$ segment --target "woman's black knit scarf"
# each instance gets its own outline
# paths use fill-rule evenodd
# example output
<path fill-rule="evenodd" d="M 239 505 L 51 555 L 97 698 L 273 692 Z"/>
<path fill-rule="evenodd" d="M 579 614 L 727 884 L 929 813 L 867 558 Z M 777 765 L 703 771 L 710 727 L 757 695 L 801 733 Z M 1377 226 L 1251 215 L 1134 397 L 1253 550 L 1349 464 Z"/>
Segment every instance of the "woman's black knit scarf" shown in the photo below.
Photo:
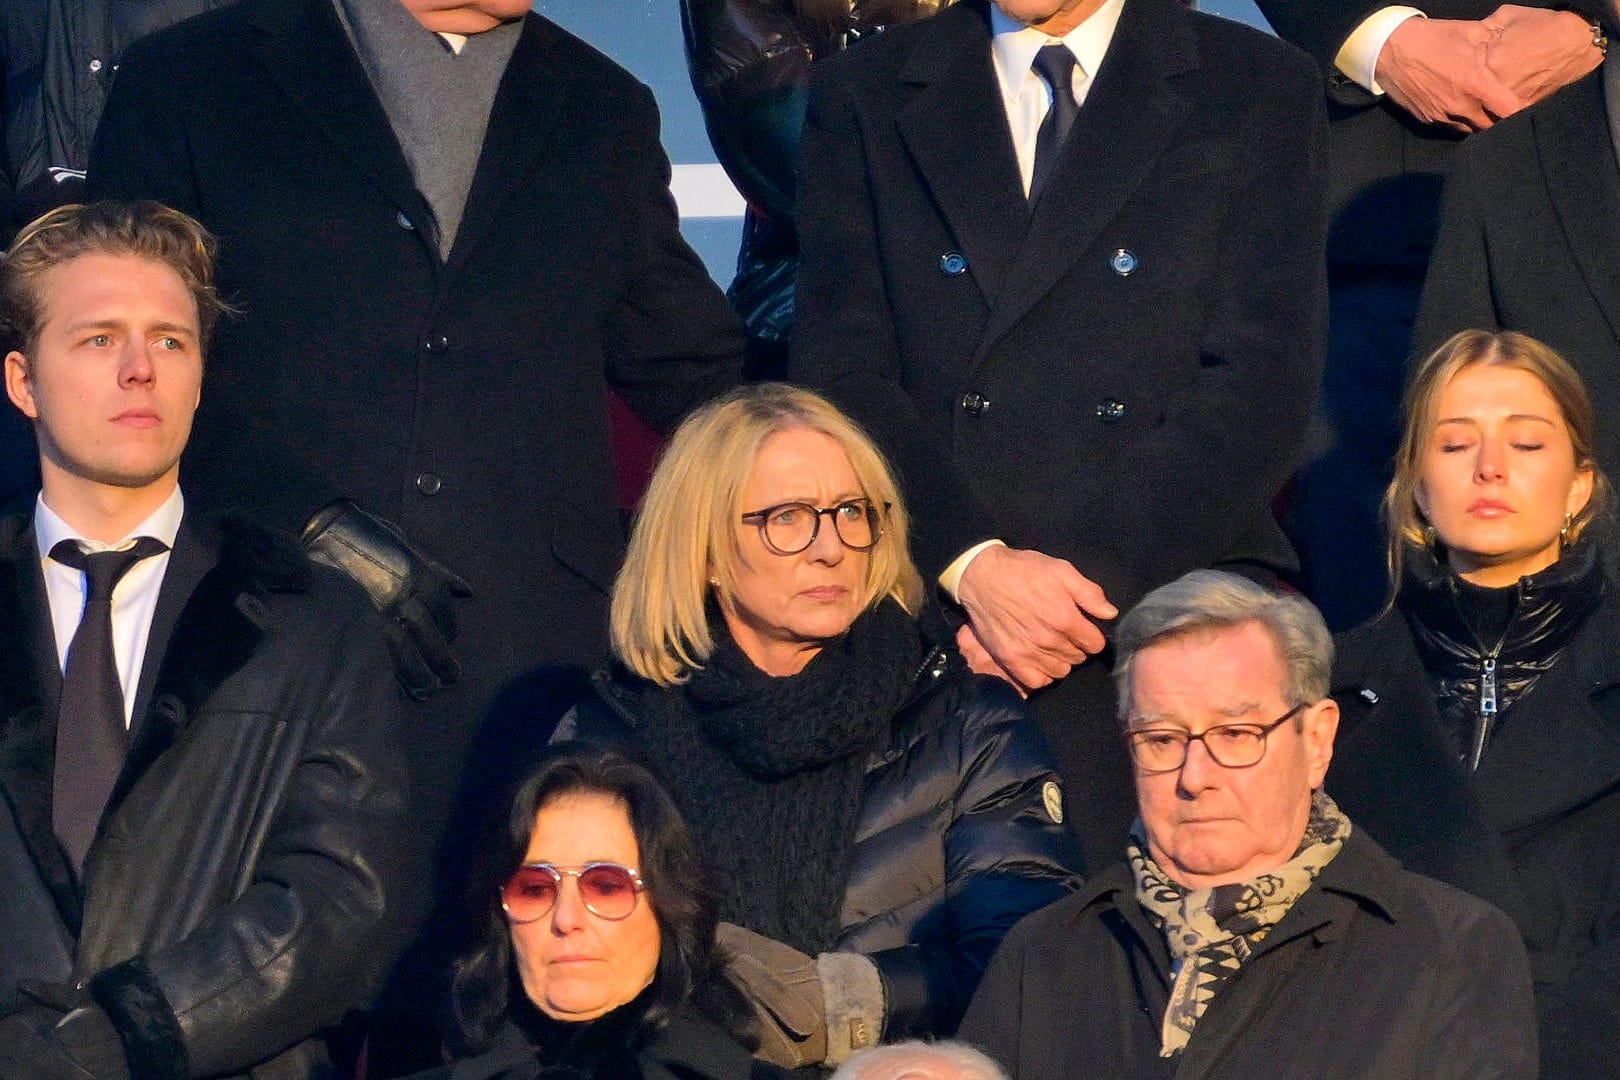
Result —
<path fill-rule="evenodd" d="M 833 944 L 859 815 L 866 763 L 914 684 L 924 647 L 913 620 L 891 599 L 858 617 L 846 634 L 828 644 L 799 674 L 781 679 L 764 674 L 742 653 L 717 615 L 713 621 L 717 645 L 714 655 L 683 687 L 650 692 L 643 715 L 645 747 L 660 759 L 704 854 L 720 879 L 722 917 L 815 956 Z"/>

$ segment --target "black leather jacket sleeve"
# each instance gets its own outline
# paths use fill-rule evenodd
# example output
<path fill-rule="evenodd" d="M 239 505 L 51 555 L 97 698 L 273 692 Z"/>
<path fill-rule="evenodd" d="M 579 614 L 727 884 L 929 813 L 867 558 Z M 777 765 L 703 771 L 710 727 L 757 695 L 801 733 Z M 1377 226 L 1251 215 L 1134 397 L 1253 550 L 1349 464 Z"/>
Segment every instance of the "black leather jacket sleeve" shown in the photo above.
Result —
<path fill-rule="evenodd" d="M 796 189 L 799 140 L 808 93 L 810 66 L 815 57 L 815 30 L 780 0 L 682 0 L 681 11 L 690 74 L 718 160 L 754 210 L 779 223 L 791 223 Z"/>
<path fill-rule="evenodd" d="M 362 598 L 346 589 L 314 590 L 299 604 L 307 621 L 334 620 L 308 634 L 313 646 L 300 651 L 307 664 L 302 670 L 264 672 L 280 705 L 278 738 L 288 750 L 254 758 L 260 776 L 240 761 L 219 760 L 218 767 L 252 795 L 220 796 L 218 832 L 174 839 L 190 848 L 196 874 L 225 874 L 239 858 L 247 879 L 220 886 L 235 892 L 230 902 L 201 914 L 185 934 L 96 974 L 90 990 L 116 1023 L 132 1059 L 165 1068 L 184 1063 L 173 1075 L 207 1076 L 244 1072 L 339 1021 L 374 990 L 399 941 L 388 900 L 403 871 L 405 785 L 399 700 L 382 636 Z M 151 913 L 130 912 L 131 919 L 163 923 Z M 302 628 L 295 622 L 281 628 L 296 635 Z M 255 849 L 255 857 L 242 860 L 241 849 Z M 158 865 L 181 862 L 166 856 Z"/>

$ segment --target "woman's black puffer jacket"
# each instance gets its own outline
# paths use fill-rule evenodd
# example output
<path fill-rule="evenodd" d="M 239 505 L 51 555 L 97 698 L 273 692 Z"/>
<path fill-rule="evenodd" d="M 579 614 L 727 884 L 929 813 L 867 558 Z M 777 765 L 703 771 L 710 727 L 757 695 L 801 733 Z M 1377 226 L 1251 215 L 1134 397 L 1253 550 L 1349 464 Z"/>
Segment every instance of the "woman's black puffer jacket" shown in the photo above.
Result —
<path fill-rule="evenodd" d="M 1004 681 L 970 673 L 955 650 L 935 647 L 920 668 L 914 690 L 893 721 L 885 744 L 869 758 L 835 949 L 866 954 L 876 963 L 885 987 L 884 1041 L 953 1033 L 990 958 L 1008 929 L 1024 916 L 1065 895 L 1079 884 L 1079 847 L 1061 822 L 1061 783 L 1049 753 L 1022 701 Z M 597 696 L 566 718 L 555 736 L 636 743 L 635 689 L 604 674 L 596 679 Z"/>

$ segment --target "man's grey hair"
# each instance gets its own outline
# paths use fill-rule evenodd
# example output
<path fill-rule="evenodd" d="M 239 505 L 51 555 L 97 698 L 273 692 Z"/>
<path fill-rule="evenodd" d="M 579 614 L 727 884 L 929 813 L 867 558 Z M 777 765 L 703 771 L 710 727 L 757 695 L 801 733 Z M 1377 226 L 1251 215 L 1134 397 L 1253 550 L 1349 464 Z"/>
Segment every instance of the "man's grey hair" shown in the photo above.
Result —
<path fill-rule="evenodd" d="M 911 1040 L 890 1045 L 875 1047 L 855 1054 L 834 1073 L 831 1080 L 1008 1080 L 1007 1074 L 989 1057 L 967 1044 L 954 1041 L 929 1042 Z"/>
<path fill-rule="evenodd" d="M 1328 696 L 1334 652 L 1332 638 L 1319 611 L 1302 596 L 1275 591 L 1234 573 L 1198 569 L 1149 593 L 1121 619 L 1116 632 L 1114 676 L 1119 704 L 1118 715 L 1123 724 L 1132 712 L 1131 677 L 1136 654 L 1146 648 L 1172 638 L 1221 630 L 1255 622 L 1268 632 L 1279 648 L 1286 670 L 1283 692 L 1289 706 L 1308 706 Z"/>

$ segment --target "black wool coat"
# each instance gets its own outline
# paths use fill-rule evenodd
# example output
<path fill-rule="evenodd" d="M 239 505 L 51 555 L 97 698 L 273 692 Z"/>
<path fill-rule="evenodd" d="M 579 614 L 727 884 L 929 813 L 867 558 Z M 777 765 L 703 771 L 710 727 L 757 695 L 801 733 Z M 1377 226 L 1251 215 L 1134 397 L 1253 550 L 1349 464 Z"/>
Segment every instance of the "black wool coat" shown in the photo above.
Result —
<path fill-rule="evenodd" d="M 1479 770 L 1470 774 L 1456 761 L 1404 617 L 1396 610 L 1340 637 L 1333 683 L 1342 718 L 1326 787 L 1350 817 L 1411 868 L 1468 889 L 1512 914 L 1528 948 L 1540 1020 L 1544 1077 L 1591 1077 L 1595 1063 L 1620 1061 L 1620 606 L 1610 585 L 1603 601 L 1552 667 L 1501 715 Z"/>
<path fill-rule="evenodd" d="M 368 600 L 337 572 L 310 566 L 293 545 L 241 525 L 220 529 L 186 514 L 164 577 L 142 672 L 128 758 L 77 881 L 51 826 L 52 771 L 61 676 L 30 514 L 0 520 L 0 862 L 7 915 L 0 918 L 0 1010 L 20 979 L 83 987 L 119 1028 L 135 1077 L 243 1075 L 259 1066 L 288 1077 L 330 1076 L 331 1058 L 321 1036 L 372 995 L 403 934 L 393 905 L 411 856 L 404 806 L 403 716 L 381 628 Z"/>
<path fill-rule="evenodd" d="M 1601 70 L 1469 141 L 1457 157 L 1447 184 L 1440 231 L 1413 342 L 1419 356 L 1463 328 L 1510 329 L 1528 334 L 1554 347 L 1583 375 L 1600 420 L 1597 458 L 1609 470 L 1620 466 L 1620 246 L 1612 225 L 1620 216 L 1620 178 Z"/>
<path fill-rule="evenodd" d="M 1464 892 L 1405 871 L 1357 826 L 1340 853 L 1209 1005 L 1180 1056 L 1168 1061 L 1159 1057 L 1161 1024 L 1170 986 L 1168 949 L 1136 900 L 1129 867 L 1119 862 L 1074 895 L 1026 919 L 1008 936 L 971 1005 L 959 1035 L 999 1060 L 1015 1080 L 1251 1080 L 1256 1077 L 1313 1077 L 1354 1080 L 1535 1080 L 1536 1036 L 1524 950 L 1503 913 Z"/>
<path fill-rule="evenodd" d="M 413 764 L 428 798 L 452 789 L 464 742 L 479 713 L 502 683 L 544 661 L 597 665 L 607 656 L 606 599 L 622 550 L 605 395 L 610 385 L 659 429 L 738 377 L 742 335 L 720 292 L 678 232 L 652 93 L 603 55 L 538 15 L 528 14 L 498 91 L 454 250 L 442 261 L 427 227 L 431 215 L 330 0 L 249 0 L 147 37 L 125 53 L 92 151 L 88 187 L 93 196 L 152 197 L 191 213 L 220 237 L 218 284 L 241 314 L 224 322 L 209 356 L 206 389 L 183 465 L 188 497 L 199 506 L 236 506 L 292 530 L 331 497 L 346 496 L 387 519 L 471 584 L 475 596 L 456 605 L 464 683 L 433 704 L 438 718 L 413 741 Z"/>
<path fill-rule="evenodd" d="M 826 392 L 877 437 L 902 475 L 919 566 L 934 575 L 972 544 L 993 537 L 1069 560 L 1124 612 L 1149 590 L 1199 566 L 1253 563 L 1287 575 L 1296 559 L 1270 513 L 1270 500 L 1300 461 L 1320 371 L 1325 295 L 1325 120 L 1317 76 L 1305 55 L 1247 27 L 1189 10 L 1178 0 L 1126 0 L 1111 44 L 1041 200 L 1032 208 L 1025 197 L 991 55 L 986 2 L 963 0 L 934 17 L 891 29 L 815 66 L 805 132 L 799 223 L 802 253 L 791 377 Z M 1112 860 L 1131 815 L 1129 782 L 1102 663 L 1092 662 L 1034 704 L 1067 780 L 1072 820 L 1098 866 Z"/>

